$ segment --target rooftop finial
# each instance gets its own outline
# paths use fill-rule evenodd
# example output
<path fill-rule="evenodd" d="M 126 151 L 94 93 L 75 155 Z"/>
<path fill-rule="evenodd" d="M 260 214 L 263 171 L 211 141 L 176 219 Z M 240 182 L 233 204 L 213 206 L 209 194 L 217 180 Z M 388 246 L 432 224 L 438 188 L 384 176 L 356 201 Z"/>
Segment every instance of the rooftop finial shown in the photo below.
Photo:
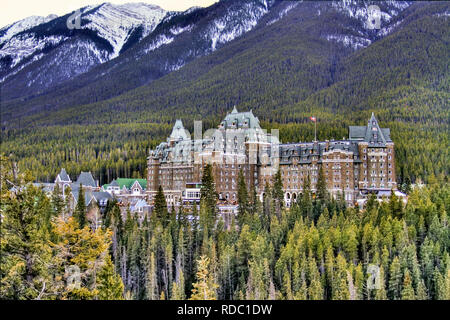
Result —
<path fill-rule="evenodd" d="M 238 112 L 235 104 L 232 111 L 232 113 L 238 113 Z"/>

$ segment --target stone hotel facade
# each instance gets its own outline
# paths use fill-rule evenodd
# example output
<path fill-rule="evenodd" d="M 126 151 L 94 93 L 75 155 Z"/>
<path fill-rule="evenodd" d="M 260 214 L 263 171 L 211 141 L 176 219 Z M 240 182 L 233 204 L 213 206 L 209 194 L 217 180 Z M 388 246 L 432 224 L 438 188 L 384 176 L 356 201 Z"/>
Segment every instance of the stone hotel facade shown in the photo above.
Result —
<path fill-rule="evenodd" d="M 190 134 L 185 130 L 181 121 L 177 120 L 169 138 L 155 149 L 150 151 L 148 162 L 147 190 L 148 200 L 151 202 L 161 184 L 169 205 L 176 206 L 193 193 L 189 186 L 198 186 L 201 180 L 203 168 L 207 163 L 211 163 L 219 199 L 231 203 L 237 200 L 238 175 L 241 169 L 249 187 L 255 187 L 259 196 L 263 197 L 265 184 L 271 182 L 278 169 L 281 171 L 285 197 L 285 202 L 288 207 L 301 195 L 304 180 L 309 175 L 313 192 L 316 185 L 320 167 L 323 167 L 329 192 L 333 195 L 343 192 L 348 203 L 353 204 L 359 199 L 367 197 L 368 193 L 384 194 L 397 189 L 395 167 L 394 144 L 390 137 L 390 130 L 379 126 L 377 119 L 372 115 L 366 126 L 350 126 L 348 140 L 333 140 L 280 144 L 276 135 L 266 133 L 260 126 L 258 118 L 251 112 L 239 112 L 234 108 L 211 134 L 205 134 L 199 139 L 192 140 Z"/>

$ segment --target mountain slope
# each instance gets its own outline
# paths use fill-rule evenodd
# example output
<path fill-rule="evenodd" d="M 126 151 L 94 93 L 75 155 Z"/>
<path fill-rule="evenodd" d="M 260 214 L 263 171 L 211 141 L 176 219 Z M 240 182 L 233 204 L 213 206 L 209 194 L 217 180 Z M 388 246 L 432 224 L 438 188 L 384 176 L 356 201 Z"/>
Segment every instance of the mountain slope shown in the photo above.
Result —
<path fill-rule="evenodd" d="M 56 18 L 56 15 L 48 15 L 47 17 L 37 16 L 31 16 L 21 20 L 15 22 L 0 29 L 0 49 L 3 44 L 17 34 L 25 30 L 29 29 L 33 27 L 47 22 Z"/>
<path fill-rule="evenodd" d="M 262 0 L 243 1 L 230 0 L 217 3 L 207 8 L 196 8 L 183 12 L 168 14 L 150 35 L 123 53 L 116 59 L 102 64 L 88 73 L 81 75 L 69 83 L 59 85 L 48 92 L 49 101 L 54 101 L 53 105 L 60 107 L 67 104 L 91 102 L 111 97 L 149 82 L 180 68 L 188 62 L 212 52 L 235 38 L 252 29 L 257 23 L 259 19 L 267 13 L 270 5 Z M 32 98 L 41 91 L 30 92 L 25 86 L 27 74 L 31 71 L 26 70 L 20 75 L 3 84 L 3 97 L 4 101 L 19 99 L 15 104 L 23 107 L 23 101 Z M 46 104 L 40 97 L 36 100 L 29 103 L 35 105 L 27 109 L 35 109 L 37 104 Z M 17 94 L 17 88 L 22 88 L 21 94 Z M 4 108 L 8 109 L 8 102 Z"/>
<path fill-rule="evenodd" d="M 298 29 L 300 33 L 308 32 L 315 37 L 312 41 L 322 40 L 339 50 L 344 45 L 343 53 L 348 55 L 351 51 L 346 48 L 354 50 L 364 47 L 360 42 L 368 44 L 380 38 L 379 34 L 388 35 L 387 29 L 394 23 L 396 15 L 409 6 L 409 2 L 396 2 L 381 4 L 383 30 L 368 30 L 365 25 L 367 18 L 362 15 L 352 13 L 356 7 L 367 15 L 367 9 L 373 2 L 367 1 L 355 3 L 349 2 L 344 6 L 340 6 L 333 2 L 318 3 L 308 2 L 269 2 L 257 0 L 244 2 L 231 0 L 219 2 L 208 8 L 193 9 L 183 13 L 169 13 L 150 35 L 118 58 L 103 64 L 71 81 L 53 88 L 49 93 L 34 99 L 23 94 L 18 101 L 6 101 L 4 109 L 13 109 L 12 116 L 20 117 L 22 108 L 27 115 L 31 111 L 40 112 L 45 104 L 47 110 L 60 109 L 72 105 L 76 105 L 98 101 L 112 97 L 159 78 L 166 74 L 179 69 L 184 65 L 198 57 L 210 54 L 228 42 L 245 34 L 254 28 L 268 30 L 269 34 L 278 28 L 273 24 L 279 20 L 278 25 L 286 23 L 290 27 L 280 31 L 292 35 Z M 3 92 L 4 101 L 13 98 L 15 90 L 23 79 L 5 84 Z M 293 18 L 288 18 L 292 12 L 296 12 Z M 312 21 L 313 26 L 308 27 L 308 21 Z M 277 40 L 280 35 L 275 35 L 273 41 Z M 8 112 L 3 116 L 8 119 Z M 342 42 L 341 38 L 349 40 Z M 295 19 L 290 21 L 285 19 Z"/>
<path fill-rule="evenodd" d="M 16 98 L 39 93 L 89 70 L 93 67 L 116 57 L 128 47 L 139 41 L 153 31 L 162 19 L 166 16 L 167 12 L 157 6 L 145 4 L 136 4 L 114 5 L 105 3 L 100 5 L 81 8 L 81 28 L 69 29 L 66 22 L 74 15 L 70 14 L 33 26 L 31 22 L 21 30 L 0 44 L 0 82 L 3 82 L 3 99 Z"/>
<path fill-rule="evenodd" d="M 144 173 L 146 149 L 164 138 L 175 118 L 182 118 L 189 129 L 193 119 L 203 119 L 205 128 L 215 125 L 235 103 L 240 110 L 252 109 L 266 128 L 279 127 L 282 142 L 312 140 L 313 133 L 307 120 L 313 113 L 319 120 L 318 139 L 341 138 L 347 134 L 347 125 L 365 124 L 371 112 L 375 112 L 383 126 L 390 127 L 396 146 L 397 163 L 400 183 L 408 176 L 413 182 L 417 177 L 426 178 L 431 174 L 447 174 L 449 170 L 448 158 L 449 80 L 449 3 L 414 3 L 402 10 L 377 32 L 364 34 L 364 19 L 350 16 L 346 10 L 337 9 L 333 3 L 302 2 L 293 7 L 291 3 L 275 3 L 252 30 L 222 46 L 210 54 L 191 61 L 181 68 L 149 83 L 108 100 L 85 104 L 75 103 L 70 95 L 46 95 L 25 101 L 23 110 L 18 106 L 7 116 L 14 121 L 3 123 L 3 132 L 7 135 L 5 148 L 18 156 L 26 167 L 38 168 L 49 175 L 53 174 L 41 163 L 48 163 L 47 154 L 57 152 L 51 163 L 71 165 L 71 169 L 92 167 L 104 179 L 108 180 L 103 172 L 110 166 L 115 166 L 111 159 L 121 159 L 120 165 L 128 172 Z M 344 42 L 326 38 L 328 34 L 344 35 L 359 34 L 372 43 L 365 47 L 356 47 Z M 121 89 L 122 83 L 114 80 L 109 84 Z M 99 92 L 104 89 L 105 83 L 95 89 Z M 61 136 L 53 136 L 52 132 L 58 132 Z M 76 163 L 72 153 L 77 153 Z"/>

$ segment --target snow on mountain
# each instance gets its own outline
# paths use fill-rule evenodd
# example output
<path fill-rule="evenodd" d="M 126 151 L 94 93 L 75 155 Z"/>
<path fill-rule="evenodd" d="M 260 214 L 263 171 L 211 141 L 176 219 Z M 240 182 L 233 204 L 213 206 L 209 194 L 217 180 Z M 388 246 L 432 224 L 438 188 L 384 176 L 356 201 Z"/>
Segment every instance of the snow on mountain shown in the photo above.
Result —
<path fill-rule="evenodd" d="M 218 2 L 206 8 L 193 7 L 183 12 L 166 11 L 157 6 L 143 3 L 134 3 L 115 5 L 109 3 L 81 8 L 81 30 L 68 30 L 66 23 L 71 13 L 55 19 L 36 17 L 10 25 L 0 30 L 0 39 L 8 39 L 0 44 L 0 82 L 11 99 L 24 95 L 41 94 L 82 74 L 76 81 L 82 81 L 87 86 L 94 82 L 107 86 L 112 79 L 128 79 L 133 85 L 147 83 L 173 71 L 178 70 L 190 61 L 218 50 L 226 44 L 257 27 L 260 21 L 265 21 L 261 27 L 268 28 L 275 22 L 301 13 L 304 7 L 312 13 L 336 15 L 335 26 L 325 23 L 318 36 L 356 50 L 366 47 L 387 34 L 401 22 L 397 15 L 411 4 L 405 1 L 388 1 L 382 2 L 349 0 L 328 2 L 318 2 L 311 5 L 302 1 L 250 0 L 227 0 Z M 373 31 L 368 29 L 369 6 L 375 3 L 381 8 L 381 30 Z M 105 97 L 112 94 L 105 91 Z"/>
<path fill-rule="evenodd" d="M 138 55 L 137 60 L 148 54 L 166 45 L 177 44 L 176 39 L 185 33 L 192 32 L 192 47 L 186 47 L 181 50 L 177 48 L 178 53 L 176 58 L 169 57 L 159 65 L 164 73 L 180 69 L 185 64 L 190 60 L 196 57 L 208 54 L 216 50 L 221 46 L 229 42 L 251 30 L 256 26 L 261 18 L 268 13 L 274 1 L 258 0 L 250 1 L 230 1 L 217 4 L 214 14 L 205 14 L 204 8 L 194 7 L 182 12 L 171 12 L 163 19 L 161 24 L 168 25 L 168 27 L 160 28 L 157 34 L 151 35 L 152 39 L 148 41 L 144 49 Z"/>
<path fill-rule="evenodd" d="M 222 17 L 216 19 L 209 25 L 209 32 L 205 36 L 206 39 L 210 39 L 211 43 L 211 50 L 214 51 L 217 49 L 217 45 L 226 43 L 253 29 L 261 18 L 263 16 L 269 12 L 267 1 L 260 1 L 257 6 L 252 2 L 245 3 L 239 10 L 229 10 L 227 14 Z"/>
<path fill-rule="evenodd" d="M 401 11 L 407 8 L 410 4 L 410 2 L 404 1 L 385 1 L 381 3 L 372 1 L 345 0 L 340 1 L 334 1 L 332 4 L 333 7 L 342 12 L 348 15 L 349 17 L 357 19 L 363 22 L 366 27 L 368 27 L 369 7 L 373 5 L 376 5 L 380 7 L 381 23 L 388 22 L 394 17 Z"/>
<path fill-rule="evenodd" d="M 56 45 L 67 39 L 67 37 L 61 36 L 51 36 L 43 38 L 36 37 L 32 34 L 25 33 L 15 36 L 4 44 L 0 51 L 0 59 L 7 56 L 11 57 L 11 63 L 10 67 L 13 68 L 14 67 L 25 58 L 29 57 L 35 53 L 44 49 L 47 47 Z"/>
<path fill-rule="evenodd" d="M 339 34 L 333 33 L 322 36 L 330 41 L 335 41 L 341 43 L 346 47 L 350 47 L 356 50 L 367 47 L 376 39 L 387 35 L 402 22 L 400 21 L 392 22 L 399 13 L 407 8 L 411 5 L 411 1 L 385 1 L 381 2 L 361 0 L 344 0 L 340 1 L 332 1 L 331 7 L 353 20 L 357 22 L 354 27 L 347 27 L 347 32 Z M 372 24 L 370 18 L 374 18 L 369 9 L 369 7 L 375 5 L 380 9 L 379 13 L 380 25 L 380 29 L 374 29 Z"/>
<path fill-rule="evenodd" d="M 82 26 L 83 29 L 88 29 L 96 31 L 98 36 L 108 41 L 113 48 L 113 52 L 110 58 L 114 58 L 118 56 L 120 51 L 130 35 L 130 31 L 138 27 L 143 27 L 142 38 L 151 33 L 165 16 L 167 11 L 157 6 L 141 3 L 132 3 L 120 5 L 114 5 L 109 3 L 105 3 L 98 7 L 97 10 L 92 10 L 92 12 L 82 16 L 83 20 L 90 21 Z"/>
<path fill-rule="evenodd" d="M 54 19 L 58 16 L 52 14 L 45 17 L 39 16 L 31 16 L 13 23 L 4 27 L 0 29 L 0 45 L 10 39 L 17 34 L 25 30 L 29 29 L 33 27 L 49 21 Z"/>
<path fill-rule="evenodd" d="M 164 34 L 158 36 L 157 37 L 145 51 L 144 49 L 144 53 L 146 54 L 157 49 L 163 45 L 169 44 L 169 43 L 173 42 L 174 38 L 169 36 L 169 37 Z"/>
<path fill-rule="evenodd" d="M 327 35 L 326 38 L 329 41 L 335 41 L 343 44 L 344 46 L 353 48 L 355 50 L 369 46 L 371 44 L 371 40 L 361 37 L 354 36 L 350 35 Z"/>
<path fill-rule="evenodd" d="M 294 8 L 301 3 L 301 1 L 297 1 L 289 5 L 279 13 L 278 17 L 267 22 L 267 25 L 270 25 L 278 21 L 283 18 L 286 14 Z M 319 14 L 320 16 L 320 13 Z"/>
<path fill-rule="evenodd" d="M 105 62 L 108 58 L 107 53 L 103 50 L 99 50 L 94 42 L 89 40 L 85 41 L 76 40 L 74 41 L 67 41 L 55 50 L 54 54 L 50 57 L 41 58 L 43 63 L 27 73 L 26 76 L 27 87 L 31 87 L 33 86 L 42 90 L 60 82 L 83 73 L 87 71 L 94 66 Z M 50 61 L 64 61 L 64 63 L 51 65 Z M 71 59 L 74 55 L 78 59 Z"/>
<path fill-rule="evenodd" d="M 107 60 L 117 57 L 135 28 L 142 28 L 139 40 L 151 33 L 166 15 L 166 11 L 155 5 L 140 3 L 132 3 L 120 5 L 114 5 L 107 2 L 98 6 L 88 6 L 80 9 L 82 22 L 81 29 L 88 30 L 94 33 L 96 37 L 106 40 L 112 46 L 112 52 L 102 53 L 102 57 L 106 56 Z M 30 17 L 10 25 L 0 30 L 0 36 L 4 43 L 0 42 L 0 73 L 8 61 L 7 66 L 11 71 L 23 61 L 25 64 L 25 59 L 39 54 L 44 50 L 55 47 L 70 39 L 73 35 L 77 35 L 66 28 L 66 20 L 69 15 L 61 18 L 58 22 L 41 28 L 45 30 L 41 35 L 42 30 L 37 31 L 32 27 L 40 26 L 56 17 L 51 15 L 47 17 Z M 98 50 L 108 51 L 106 47 Z M 104 57 L 99 61 L 104 62 Z"/>

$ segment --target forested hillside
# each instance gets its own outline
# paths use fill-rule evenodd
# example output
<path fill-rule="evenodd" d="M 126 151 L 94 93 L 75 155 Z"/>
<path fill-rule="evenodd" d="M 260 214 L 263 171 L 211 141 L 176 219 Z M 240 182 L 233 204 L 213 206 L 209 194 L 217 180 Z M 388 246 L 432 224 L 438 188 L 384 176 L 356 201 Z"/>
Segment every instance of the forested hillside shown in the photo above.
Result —
<path fill-rule="evenodd" d="M 291 8 L 282 17 L 266 14 L 254 29 L 208 55 L 192 61 L 177 71 L 111 99 L 80 105 L 77 100 L 95 99 L 96 92 L 119 89 L 126 83 L 113 78 L 107 87 L 98 86 L 59 96 L 48 94 L 24 101 L 3 105 L 8 121 L 2 123 L 2 151 L 17 159 L 22 167 L 32 169 L 38 180 L 51 181 L 62 166 L 73 176 L 81 170 L 91 170 L 102 184 L 122 175 L 144 176 L 146 156 L 149 148 L 166 137 L 176 118 L 181 118 L 188 129 L 192 129 L 194 119 L 204 121 L 203 128 L 215 126 L 235 104 L 239 110 L 251 109 L 261 119 L 263 128 L 280 128 L 280 136 L 283 142 L 312 140 L 314 127 L 306 121 L 312 114 L 318 118 L 318 138 L 322 140 L 347 136 L 347 126 L 352 125 L 364 125 L 374 111 L 382 127 L 389 127 L 395 143 L 398 179 L 400 185 L 407 179 L 414 182 L 418 179 L 427 181 L 430 176 L 448 176 L 449 168 L 449 58 L 449 4 L 444 2 L 415 2 L 392 18 L 385 36 L 367 33 L 364 38 L 371 43 L 356 49 L 342 42 L 329 40 L 330 35 L 339 34 L 356 36 L 363 29 L 360 21 L 351 18 L 335 8 L 332 4 L 307 1 Z"/>
<path fill-rule="evenodd" d="M 327 193 L 322 169 L 315 198 L 311 192 L 309 179 L 305 179 L 301 199 L 289 210 L 284 210 L 281 174 L 277 175 L 273 186 L 267 186 L 264 201 L 260 203 L 254 190 L 248 190 L 241 171 L 239 178 L 239 213 L 227 228 L 216 212 L 216 194 L 210 167 L 206 166 L 202 184 L 200 210 L 189 212 L 182 207 L 177 213 L 167 207 L 162 189 L 157 194 L 153 213 L 141 221 L 129 212 L 124 220 L 116 203 L 111 202 L 102 218 L 102 226 L 93 231 L 86 221 L 86 206 L 80 201 L 72 214 L 57 188 L 49 198 L 29 182 L 29 178 L 14 167 L 10 159 L 1 158 L 1 180 L 2 240 L 0 248 L 0 298 L 5 299 L 220 299 L 376 300 L 405 300 L 450 299 L 450 232 L 449 224 L 450 196 L 448 184 L 441 180 L 431 179 L 427 187 L 413 189 L 406 206 L 393 194 L 390 200 L 380 203 L 375 198 L 370 198 L 364 209 L 346 207 L 343 195 L 334 201 Z M 63 285 L 71 275 L 64 269 L 79 266 L 79 287 Z M 18 188 L 9 190 L 11 183 Z"/>

